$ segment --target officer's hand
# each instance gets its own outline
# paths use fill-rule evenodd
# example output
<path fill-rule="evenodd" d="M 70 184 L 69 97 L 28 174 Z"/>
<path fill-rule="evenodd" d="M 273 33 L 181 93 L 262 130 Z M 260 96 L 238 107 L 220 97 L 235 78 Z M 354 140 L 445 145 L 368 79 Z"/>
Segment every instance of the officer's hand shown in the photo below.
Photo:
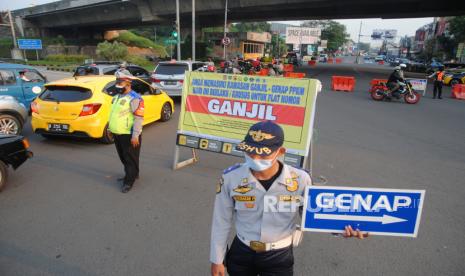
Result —
<path fill-rule="evenodd" d="M 138 147 L 140 145 L 139 141 L 139 137 L 134 137 L 131 139 L 131 143 L 134 148 Z"/>
<path fill-rule="evenodd" d="M 216 264 L 212 263 L 211 266 L 211 275 L 214 276 L 224 276 L 225 274 L 225 268 L 223 264 Z"/>
<path fill-rule="evenodd" d="M 367 233 L 362 233 L 359 229 L 353 230 L 353 228 L 349 225 L 347 226 L 345 226 L 345 231 L 343 234 L 344 237 L 346 238 L 353 237 L 357 237 L 360 239 L 364 239 L 364 238 L 369 236 L 369 234 Z"/>

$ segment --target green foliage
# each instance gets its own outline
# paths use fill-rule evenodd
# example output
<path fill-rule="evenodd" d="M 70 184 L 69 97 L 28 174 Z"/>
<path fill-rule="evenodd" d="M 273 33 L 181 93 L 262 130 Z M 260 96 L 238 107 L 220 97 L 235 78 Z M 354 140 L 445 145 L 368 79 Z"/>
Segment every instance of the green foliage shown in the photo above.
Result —
<path fill-rule="evenodd" d="M 272 56 L 276 57 L 280 57 L 286 54 L 287 52 L 287 46 L 285 42 L 285 39 L 281 37 L 278 35 L 273 35 L 271 41 L 271 52 Z"/>
<path fill-rule="evenodd" d="M 56 36 L 58 37 L 47 37 L 43 39 L 44 44 L 47 45 L 66 45 L 66 43 L 65 38 L 61 35 Z"/>
<path fill-rule="evenodd" d="M 128 52 L 126 45 L 122 43 L 115 41 L 112 43 L 106 41 L 103 42 L 98 44 L 96 52 L 100 57 L 110 61 L 118 61 L 123 59 L 127 56 Z"/>
<path fill-rule="evenodd" d="M 449 28 L 451 35 L 453 35 L 455 40 L 458 42 L 465 42 L 465 16 L 457 16 L 450 20 L 449 25 L 450 23 Z"/>
<path fill-rule="evenodd" d="M 126 61 L 129 63 L 135 64 L 140 66 L 143 67 L 148 67 L 153 66 L 153 63 L 149 61 L 143 57 L 136 55 L 129 55 L 126 57 Z"/>
<path fill-rule="evenodd" d="M 88 59 L 91 57 L 84 55 L 68 55 L 58 54 L 56 55 L 49 55 L 45 57 L 45 60 L 50 62 L 69 63 L 82 63 L 86 60 L 84 59 Z"/>
<path fill-rule="evenodd" d="M 145 37 L 139 36 L 129 31 L 123 31 L 125 32 L 120 32 L 119 35 L 116 39 L 116 41 L 121 42 L 129 46 L 133 46 L 141 48 L 149 48 L 153 49 L 156 54 L 160 57 L 164 57 L 168 56 L 166 49 L 162 46 L 153 42 L 153 41 Z"/>
<path fill-rule="evenodd" d="M 335 51 L 339 49 L 344 43 L 348 41 L 349 35 L 346 30 L 346 26 L 338 22 L 331 20 L 310 20 L 302 23 L 301 26 L 308 27 L 316 28 L 318 27 L 322 29 L 321 40 L 328 40 L 328 44 L 327 48 L 331 51 Z"/>
<path fill-rule="evenodd" d="M 240 32 L 271 32 L 271 24 L 270 24 L 266 22 L 247 22 L 245 23 L 238 23 L 233 25 L 233 26 L 235 30 L 230 30 L 232 33 L 233 31 Z"/>
<path fill-rule="evenodd" d="M 347 33 L 345 25 L 335 21 L 329 21 L 322 29 L 321 39 L 324 40 L 328 40 L 328 44 L 327 48 L 331 51 L 335 51 L 339 49 L 344 43 L 348 41 L 349 34 Z"/>

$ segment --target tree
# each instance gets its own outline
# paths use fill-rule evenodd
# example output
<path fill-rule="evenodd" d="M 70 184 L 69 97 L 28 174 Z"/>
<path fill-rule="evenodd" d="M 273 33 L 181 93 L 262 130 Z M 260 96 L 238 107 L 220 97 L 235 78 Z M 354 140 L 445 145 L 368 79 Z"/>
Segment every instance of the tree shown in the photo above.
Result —
<path fill-rule="evenodd" d="M 287 46 L 284 39 L 278 34 L 276 35 L 272 35 L 271 43 L 272 55 L 272 56 L 279 57 L 280 57 L 287 53 Z"/>
<path fill-rule="evenodd" d="M 300 26 L 306 27 L 317 28 L 321 28 L 322 31 L 321 36 L 321 40 L 328 40 L 328 44 L 327 48 L 331 51 L 335 51 L 339 49 L 344 43 L 348 41 L 349 34 L 347 33 L 345 25 L 342 24 L 335 21 L 329 20 L 310 20 L 308 21 L 304 21 Z"/>
<path fill-rule="evenodd" d="M 271 24 L 270 24 L 266 22 L 249 22 L 245 23 L 238 23 L 233 25 L 235 31 L 240 32 L 250 32 L 248 31 L 255 32 L 271 32 Z"/>
<path fill-rule="evenodd" d="M 127 56 L 128 52 L 128 50 L 125 44 L 115 41 L 112 43 L 106 41 L 103 42 L 98 44 L 97 47 L 96 51 L 97 55 L 107 60 L 112 61 L 118 61 L 122 60 Z"/>
<path fill-rule="evenodd" d="M 328 44 L 327 48 L 331 51 L 335 51 L 339 49 L 344 43 L 348 41 L 349 36 L 344 25 L 335 21 L 329 21 L 326 26 L 322 29 L 321 39 L 324 40 L 328 40 Z"/>
<path fill-rule="evenodd" d="M 455 17 L 449 21 L 449 26 L 450 34 L 453 35 L 455 41 L 459 43 L 460 42 L 465 42 L 465 16 L 457 16 Z"/>

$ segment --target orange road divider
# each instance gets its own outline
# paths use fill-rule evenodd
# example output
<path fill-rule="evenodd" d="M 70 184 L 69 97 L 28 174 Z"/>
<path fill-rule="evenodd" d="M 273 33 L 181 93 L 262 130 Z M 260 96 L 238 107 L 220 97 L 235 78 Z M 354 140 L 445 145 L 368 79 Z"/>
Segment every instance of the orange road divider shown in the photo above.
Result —
<path fill-rule="evenodd" d="M 374 91 L 375 86 L 379 85 L 381 83 L 387 83 L 388 80 L 386 79 L 373 79 L 370 83 L 370 89 L 367 91 L 370 93 Z"/>
<path fill-rule="evenodd" d="M 308 60 L 308 65 L 313 66 L 317 65 L 316 64 L 316 60 L 310 60 L 309 62 Z"/>
<path fill-rule="evenodd" d="M 334 91 L 338 91 L 353 92 L 355 85 L 355 78 L 352 76 L 332 76 L 332 80 L 331 89 Z"/>
<path fill-rule="evenodd" d="M 451 93 L 451 98 L 460 99 L 465 100 L 465 84 L 455 84 L 457 85 L 453 85 Z"/>
<path fill-rule="evenodd" d="M 337 64 L 343 63 L 342 62 L 342 58 L 337 58 L 335 59 L 336 63 Z"/>
<path fill-rule="evenodd" d="M 284 75 L 284 77 L 289 78 L 305 78 L 305 73 L 289 72 L 285 72 Z"/>
<path fill-rule="evenodd" d="M 268 76 L 269 70 L 268 68 L 262 68 L 257 74 L 257 75 L 264 76 Z"/>
<path fill-rule="evenodd" d="M 284 64 L 283 69 L 284 72 L 293 72 L 294 70 L 294 68 L 292 64 Z"/>
<path fill-rule="evenodd" d="M 327 61 L 327 63 L 333 63 L 333 58 L 328 58 Z"/>

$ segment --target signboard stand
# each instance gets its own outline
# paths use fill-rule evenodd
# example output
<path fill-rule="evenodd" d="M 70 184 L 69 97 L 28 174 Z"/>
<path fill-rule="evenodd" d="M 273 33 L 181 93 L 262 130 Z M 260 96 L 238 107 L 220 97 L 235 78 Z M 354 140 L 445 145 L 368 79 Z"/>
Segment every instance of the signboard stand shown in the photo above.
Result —
<path fill-rule="evenodd" d="M 175 147 L 174 159 L 173 166 L 173 170 L 176 170 L 198 162 L 198 160 L 197 153 L 195 149 L 191 149 L 193 157 L 183 161 L 179 162 L 179 147 L 177 144 Z"/>

